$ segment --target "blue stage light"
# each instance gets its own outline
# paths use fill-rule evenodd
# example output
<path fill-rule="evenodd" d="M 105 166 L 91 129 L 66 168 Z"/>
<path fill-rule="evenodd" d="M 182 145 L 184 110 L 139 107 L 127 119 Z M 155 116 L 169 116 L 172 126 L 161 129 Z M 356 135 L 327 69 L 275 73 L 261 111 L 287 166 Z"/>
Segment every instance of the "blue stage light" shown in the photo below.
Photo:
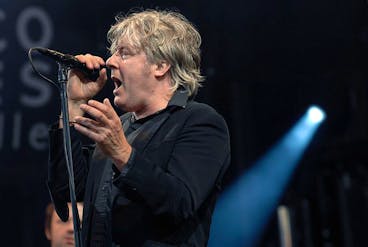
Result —
<path fill-rule="evenodd" d="M 320 108 L 316 106 L 311 106 L 308 110 L 307 114 L 308 118 L 311 123 L 318 123 L 324 120 L 325 119 L 325 115 L 324 111 Z"/>
<path fill-rule="evenodd" d="M 295 169 L 318 127 L 325 118 L 325 113 L 318 107 L 312 105 L 307 111 L 282 139 L 262 157 L 233 184 L 222 194 L 218 201 L 213 218 L 209 242 L 208 247 L 221 247 L 225 246 L 238 247 L 252 247 L 256 245 L 270 217 L 276 208 Z"/>

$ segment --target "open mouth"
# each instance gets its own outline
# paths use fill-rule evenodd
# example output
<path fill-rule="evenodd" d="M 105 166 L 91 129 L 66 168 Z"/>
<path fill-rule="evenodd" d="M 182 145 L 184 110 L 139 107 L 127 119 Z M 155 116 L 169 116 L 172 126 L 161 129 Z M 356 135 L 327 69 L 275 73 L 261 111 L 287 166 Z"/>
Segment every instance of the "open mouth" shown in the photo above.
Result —
<path fill-rule="evenodd" d="M 123 83 L 122 81 L 115 77 L 112 77 L 113 83 L 114 81 L 115 89 L 116 89 L 120 87 Z"/>

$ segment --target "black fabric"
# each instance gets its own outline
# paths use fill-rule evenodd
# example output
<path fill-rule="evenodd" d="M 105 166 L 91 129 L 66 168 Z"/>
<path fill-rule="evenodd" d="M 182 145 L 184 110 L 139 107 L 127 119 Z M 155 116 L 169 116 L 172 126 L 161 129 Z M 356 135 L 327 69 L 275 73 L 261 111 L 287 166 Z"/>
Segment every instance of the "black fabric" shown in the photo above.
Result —
<path fill-rule="evenodd" d="M 85 246 L 111 246 L 113 241 L 115 245 L 128 246 L 206 246 L 208 238 L 210 223 L 215 201 L 224 172 L 228 168 L 230 161 L 229 134 L 223 118 L 207 105 L 192 101 L 186 102 L 186 98 L 182 98 L 173 96 L 174 104 L 169 104 L 168 108 L 142 121 L 135 122 L 130 112 L 122 116 L 123 126 L 126 134 L 130 128 L 129 136 L 133 151 L 128 163 L 129 168 L 126 173 L 114 176 L 112 164 L 107 158 L 100 154 L 95 153 L 92 160 L 90 154 L 83 152 L 77 135 L 72 135 L 73 153 L 79 155 L 75 159 L 74 166 L 79 167 L 76 171 L 82 171 L 84 183 L 78 182 L 78 192 L 84 195 L 84 211 L 82 233 Z M 60 171 L 64 161 L 61 155 L 60 130 L 52 130 L 50 134 L 50 172 L 49 183 L 51 196 L 59 200 L 54 200 L 56 208 L 63 208 L 66 199 L 67 180 L 62 176 L 57 176 L 55 171 Z M 100 181 L 106 181 L 112 187 L 110 192 L 111 208 L 108 207 L 109 203 L 100 200 L 105 183 Z M 95 226 L 96 218 L 100 217 L 105 218 L 103 225 Z M 105 202 L 104 209 L 108 215 L 101 215 L 100 209 Z M 88 149 L 91 153 L 94 149 Z"/>

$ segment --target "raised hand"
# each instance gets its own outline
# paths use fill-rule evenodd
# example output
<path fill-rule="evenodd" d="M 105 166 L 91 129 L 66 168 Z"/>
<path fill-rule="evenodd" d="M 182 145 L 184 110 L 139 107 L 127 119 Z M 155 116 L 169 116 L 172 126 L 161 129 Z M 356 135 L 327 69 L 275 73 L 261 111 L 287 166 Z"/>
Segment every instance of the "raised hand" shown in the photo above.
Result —
<path fill-rule="evenodd" d="M 80 107 L 84 112 L 89 114 L 92 118 L 81 117 L 77 117 L 73 120 L 77 123 L 74 126 L 76 130 L 94 140 L 105 155 L 111 158 L 118 169 L 122 169 L 129 159 L 131 152 L 131 147 L 127 141 L 124 133 L 120 119 L 107 97 L 102 103 L 95 100 L 89 100 L 87 104 L 81 104 Z"/>
<path fill-rule="evenodd" d="M 77 102 L 83 101 L 85 102 L 90 99 L 94 96 L 102 89 L 105 84 L 107 80 L 106 69 L 101 69 L 99 78 L 95 81 L 91 81 L 90 79 L 86 78 L 84 74 L 77 70 L 71 70 L 69 74 L 68 85 L 67 84 L 68 96 L 69 100 Z M 77 55 L 76 58 L 81 62 L 86 64 L 87 68 L 92 69 L 98 69 L 105 64 L 104 60 L 100 57 L 91 55 L 90 53 L 85 55 Z"/>

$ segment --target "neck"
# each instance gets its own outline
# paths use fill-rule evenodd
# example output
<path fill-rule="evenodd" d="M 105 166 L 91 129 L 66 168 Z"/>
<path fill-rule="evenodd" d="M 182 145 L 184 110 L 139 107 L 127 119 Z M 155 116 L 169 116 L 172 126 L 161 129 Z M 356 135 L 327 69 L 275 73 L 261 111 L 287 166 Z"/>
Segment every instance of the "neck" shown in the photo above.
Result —
<path fill-rule="evenodd" d="M 171 92 L 164 95 L 165 96 L 155 97 L 151 98 L 151 100 L 148 100 L 144 106 L 140 108 L 141 109 L 137 111 L 133 111 L 133 113 L 136 119 L 141 119 L 145 117 L 149 116 L 156 113 L 157 112 L 166 108 L 168 104 L 168 103 L 173 95 Z"/>
<path fill-rule="evenodd" d="M 133 113 L 135 117 L 136 120 L 141 119 L 156 113 L 157 112 L 166 108 L 168 104 L 168 100 L 167 102 L 163 102 L 163 104 L 157 105 L 154 107 L 148 107 L 143 109 L 139 111 L 134 111 Z"/>
<path fill-rule="evenodd" d="M 155 87 L 153 87 L 150 93 L 141 107 L 137 108 L 137 110 L 133 111 L 133 115 L 134 114 L 136 119 L 140 119 L 146 117 L 166 108 L 169 102 L 173 95 L 173 93 L 171 89 L 171 81 L 169 77 L 170 76 L 165 75 L 165 76 L 159 78 L 155 83 Z"/>

